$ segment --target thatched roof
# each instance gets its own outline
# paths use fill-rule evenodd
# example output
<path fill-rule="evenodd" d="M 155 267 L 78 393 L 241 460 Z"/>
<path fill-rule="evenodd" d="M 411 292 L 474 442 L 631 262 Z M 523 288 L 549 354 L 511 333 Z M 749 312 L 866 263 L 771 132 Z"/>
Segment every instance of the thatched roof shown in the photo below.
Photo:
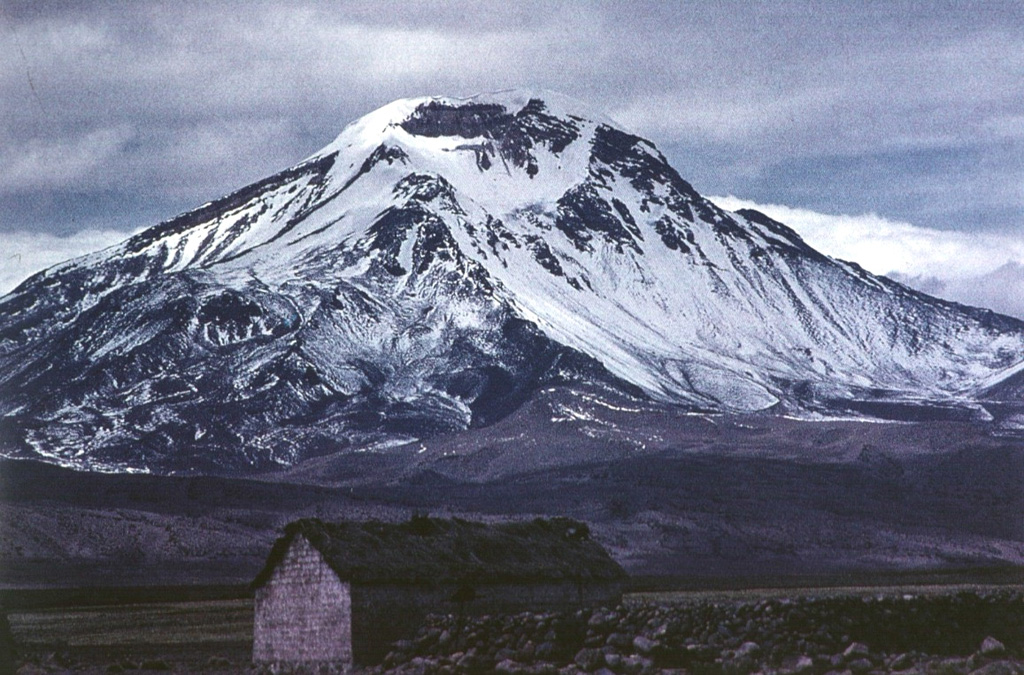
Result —
<path fill-rule="evenodd" d="M 624 577 L 625 573 L 600 545 L 593 541 L 585 524 L 565 518 L 489 524 L 462 520 L 416 517 L 404 523 L 388 523 L 376 521 L 328 523 L 315 519 L 304 519 L 289 524 L 272 549 L 266 564 L 252 584 L 256 589 L 266 582 L 296 536 L 302 535 L 322 554 L 326 562 L 342 580 L 369 583 L 463 583 L 616 580 Z"/>

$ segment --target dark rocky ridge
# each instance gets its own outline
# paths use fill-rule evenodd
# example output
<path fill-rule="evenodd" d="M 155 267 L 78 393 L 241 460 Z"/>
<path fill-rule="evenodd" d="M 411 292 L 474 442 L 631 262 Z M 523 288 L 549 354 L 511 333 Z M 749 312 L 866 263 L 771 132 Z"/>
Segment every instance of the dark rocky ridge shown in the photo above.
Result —
<path fill-rule="evenodd" d="M 267 473 L 255 478 L 89 474 L 27 461 L 0 464 L 0 560 L 6 583 L 14 586 L 206 583 L 248 583 L 256 576 L 282 526 L 298 518 L 408 520 L 412 512 L 480 520 L 562 515 L 589 523 L 592 534 L 631 575 L 680 577 L 692 584 L 764 584 L 766 579 L 841 579 L 846 575 L 882 575 L 901 570 L 958 575 L 968 580 L 1024 564 L 1024 455 L 1016 442 L 987 435 L 984 426 L 951 422 L 917 425 L 842 422 L 808 423 L 769 417 L 707 418 L 665 409 L 628 410 L 623 399 L 613 399 L 620 412 L 594 404 L 589 409 L 563 391 L 539 395 L 496 424 L 384 451 L 327 455 L 284 472 Z M 558 422 L 573 405 L 586 419 Z"/>
<path fill-rule="evenodd" d="M 483 137 L 492 142 L 475 147 L 479 167 L 485 171 L 492 166 L 491 157 L 496 154 L 502 160 L 524 169 L 532 177 L 538 173 L 537 163 L 532 151 L 535 145 L 544 143 L 556 156 L 579 137 L 579 127 L 570 120 L 563 120 L 549 114 L 541 99 L 531 99 L 521 110 L 513 114 L 500 104 L 468 104 L 454 105 L 435 101 L 419 106 L 401 126 L 410 133 L 429 137 L 450 136 L 469 138 Z"/>

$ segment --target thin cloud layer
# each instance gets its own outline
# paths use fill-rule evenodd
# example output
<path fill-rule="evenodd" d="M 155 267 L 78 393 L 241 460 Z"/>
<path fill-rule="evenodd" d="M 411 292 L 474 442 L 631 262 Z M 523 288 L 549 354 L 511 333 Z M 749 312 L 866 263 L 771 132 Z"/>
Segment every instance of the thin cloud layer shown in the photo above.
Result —
<path fill-rule="evenodd" d="M 929 294 L 963 303 L 968 305 L 987 308 L 1000 313 L 1024 319 L 1024 265 L 1017 262 L 1009 262 L 991 272 L 973 277 L 959 278 L 942 278 L 930 276 L 894 273 L 890 275 L 893 279 Z"/>
<path fill-rule="evenodd" d="M 832 257 L 855 262 L 875 274 L 882 274 L 922 291 L 943 298 L 1024 318 L 1024 241 L 1017 236 L 930 229 L 873 215 L 832 215 L 774 204 L 762 204 L 730 196 L 719 196 L 709 198 L 725 210 L 754 209 L 791 227 L 812 247 Z"/>

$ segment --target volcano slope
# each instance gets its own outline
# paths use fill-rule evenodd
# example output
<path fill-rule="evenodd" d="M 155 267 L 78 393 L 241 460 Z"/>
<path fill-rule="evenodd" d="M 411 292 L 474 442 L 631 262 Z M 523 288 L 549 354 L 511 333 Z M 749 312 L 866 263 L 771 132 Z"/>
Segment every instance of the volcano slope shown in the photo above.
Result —
<path fill-rule="evenodd" d="M 899 580 L 983 580 L 1024 563 L 1024 456 L 1017 441 L 990 435 L 987 426 L 962 422 L 899 424 L 858 421 L 807 422 L 773 416 L 684 414 L 674 407 L 627 407 L 629 402 L 596 399 L 563 389 L 546 390 L 496 424 L 377 452 L 322 456 L 289 469 L 250 477 L 172 476 L 80 472 L 34 461 L 0 462 L 0 567 L 6 587 L 246 583 L 257 573 L 282 526 L 297 517 L 407 519 L 415 512 L 478 519 L 566 515 L 588 521 L 595 537 L 635 576 L 675 577 L 671 583 L 745 585 L 772 583 L 876 583 Z"/>
<path fill-rule="evenodd" d="M 646 574 L 833 574 L 851 570 L 991 568 L 1023 562 L 1020 377 L 1024 369 L 1024 323 L 929 297 L 812 250 L 793 231 L 755 211 L 725 212 L 700 196 L 650 143 L 559 95 L 507 92 L 468 99 L 439 98 L 399 100 L 352 123 L 333 143 L 300 164 L 132 237 L 122 244 L 43 271 L 0 300 L 0 455 L 0 557 L 7 584 L 248 580 L 283 523 L 298 516 L 404 518 L 416 510 L 481 517 L 563 514 L 585 519 L 632 572 Z"/>
<path fill-rule="evenodd" d="M 289 466 L 320 455 L 391 445 L 493 424 L 545 387 L 587 388 L 693 411 L 786 413 L 808 417 L 862 415 L 885 418 L 1012 419 L 1019 392 L 1014 380 L 1024 366 L 1024 324 L 1014 319 L 937 300 L 813 251 L 792 230 L 756 212 L 726 213 L 699 195 L 649 142 L 560 96 L 507 92 L 464 100 L 441 98 L 399 100 L 350 124 L 333 143 L 298 165 L 134 236 L 122 244 L 41 272 L 0 300 L 0 446 L 7 457 L 36 458 L 80 469 L 169 473 L 242 473 Z"/>

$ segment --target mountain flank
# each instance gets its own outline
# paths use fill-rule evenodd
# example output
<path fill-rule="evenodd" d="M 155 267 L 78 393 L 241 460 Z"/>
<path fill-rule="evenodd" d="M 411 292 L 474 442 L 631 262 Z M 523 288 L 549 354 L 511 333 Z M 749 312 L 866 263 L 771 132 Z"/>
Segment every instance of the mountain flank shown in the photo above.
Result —
<path fill-rule="evenodd" d="M 991 424 L 1002 431 L 1019 427 L 1019 373 L 1024 370 L 1024 322 L 939 300 L 814 251 L 789 228 L 755 211 L 725 212 L 698 194 L 653 145 L 576 102 L 554 94 L 513 91 L 462 99 L 438 97 L 396 101 L 348 125 L 334 142 L 301 163 L 106 249 L 38 273 L 0 300 L 0 452 L 7 457 L 39 459 L 77 469 L 171 473 L 248 473 L 279 469 L 333 453 L 377 451 L 496 423 L 546 391 L 582 392 L 615 406 L 666 406 L 696 414 L 772 414 L 806 418 L 942 419 Z"/>

